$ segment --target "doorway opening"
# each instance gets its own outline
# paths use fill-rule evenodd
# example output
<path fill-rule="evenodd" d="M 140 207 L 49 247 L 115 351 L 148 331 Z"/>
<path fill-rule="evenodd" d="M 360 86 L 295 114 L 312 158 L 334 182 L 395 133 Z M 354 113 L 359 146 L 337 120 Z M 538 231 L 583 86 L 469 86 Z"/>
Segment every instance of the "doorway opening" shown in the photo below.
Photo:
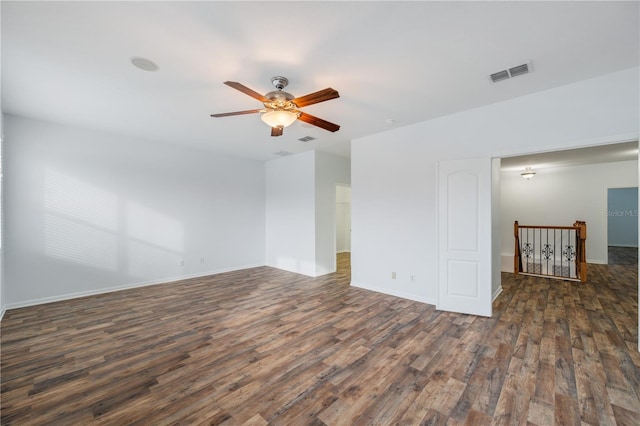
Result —
<path fill-rule="evenodd" d="M 513 234 L 513 224 L 516 219 L 522 225 L 552 225 L 567 226 L 577 220 L 586 221 L 588 228 L 588 236 L 586 244 L 588 263 L 608 264 L 608 230 L 612 218 L 608 213 L 608 188 L 637 187 L 638 165 L 638 141 L 618 143 L 501 158 L 499 193 L 501 256 L 500 262 L 503 272 L 513 272 L 514 239 Z M 635 227 L 624 232 L 634 234 L 637 248 L 638 216 L 629 216 L 637 213 L 638 205 L 636 188 L 636 199 L 626 201 L 625 207 L 616 207 L 612 210 L 620 210 L 617 215 L 627 215 L 625 227 L 635 220 Z M 526 178 L 523 174 L 528 168 L 536 174 L 532 177 Z"/>
<path fill-rule="evenodd" d="M 625 187 L 623 188 L 608 188 L 607 193 L 607 233 L 608 265 L 637 265 L 638 261 L 638 187 Z"/>
<path fill-rule="evenodd" d="M 335 201 L 336 205 L 335 212 L 335 242 L 336 264 L 336 272 L 340 274 L 350 275 L 351 269 L 351 186 L 347 184 L 336 184 L 336 194 Z"/>

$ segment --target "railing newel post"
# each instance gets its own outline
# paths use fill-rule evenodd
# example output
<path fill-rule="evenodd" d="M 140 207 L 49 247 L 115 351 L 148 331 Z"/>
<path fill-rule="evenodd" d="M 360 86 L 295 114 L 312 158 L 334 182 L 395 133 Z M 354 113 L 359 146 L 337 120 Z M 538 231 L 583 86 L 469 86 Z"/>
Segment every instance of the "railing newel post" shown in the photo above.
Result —
<path fill-rule="evenodd" d="M 587 278 L 586 246 L 587 231 L 587 227 L 586 222 L 582 221 L 576 221 L 573 226 L 576 227 L 576 230 L 578 238 L 578 256 L 577 256 L 579 264 L 576 266 L 579 266 L 579 277 L 581 282 L 586 282 Z"/>
<path fill-rule="evenodd" d="M 521 267 L 519 241 L 519 225 L 517 219 L 514 223 L 514 235 L 515 239 L 514 260 L 514 274 L 517 275 L 519 274 Z"/>

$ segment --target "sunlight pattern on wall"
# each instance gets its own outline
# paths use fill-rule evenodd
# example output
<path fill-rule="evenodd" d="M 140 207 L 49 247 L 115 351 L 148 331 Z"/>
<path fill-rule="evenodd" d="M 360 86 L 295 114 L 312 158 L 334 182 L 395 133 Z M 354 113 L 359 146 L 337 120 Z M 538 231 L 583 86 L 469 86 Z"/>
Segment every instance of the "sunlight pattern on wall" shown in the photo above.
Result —
<path fill-rule="evenodd" d="M 180 265 L 184 255 L 184 224 L 172 217 L 154 210 L 138 202 L 126 201 L 111 192 L 53 169 L 46 169 L 44 185 L 44 247 L 46 256 L 111 272 L 125 272 L 136 279 L 175 277 L 181 273 Z"/>
<path fill-rule="evenodd" d="M 117 238 L 114 232 L 117 227 L 117 199 L 113 194 L 52 169 L 45 169 L 44 197 L 45 213 L 44 223 L 45 255 L 52 257 L 62 259 L 88 266 L 110 271 L 117 270 Z"/>
<path fill-rule="evenodd" d="M 157 247 L 181 253 L 184 249 L 184 231 L 182 223 L 175 219 L 167 215 L 158 212 L 136 202 L 128 202 L 126 207 L 127 217 L 127 233 L 129 237 Z"/>
<path fill-rule="evenodd" d="M 165 277 L 174 277 L 180 273 L 179 265 L 183 256 L 184 246 L 184 227 L 181 222 L 165 214 L 153 210 L 148 207 L 136 202 L 128 202 L 126 206 L 126 225 L 128 240 L 127 248 L 128 256 L 128 271 L 131 276 L 148 276 L 153 275 Z"/>
<path fill-rule="evenodd" d="M 51 169 L 45 169 L 45 207 L 48 212 L 61 214 L 68 218 L 73 218 L 85 223 L 108 230 L 117 230 L 117 198 L 114 194 L 92 185 Z"/>
<path fill-rule="evenodd" d="M 112 232 L 103 230 L 89 224 L 83 223 L 76 220 L 63 218 L 53 214 L 46 214 L 45 219 L 45 254 L 50 257 L 59 258 L 95 268 L 111 271 L 117 271 L 117 236 Z"/>

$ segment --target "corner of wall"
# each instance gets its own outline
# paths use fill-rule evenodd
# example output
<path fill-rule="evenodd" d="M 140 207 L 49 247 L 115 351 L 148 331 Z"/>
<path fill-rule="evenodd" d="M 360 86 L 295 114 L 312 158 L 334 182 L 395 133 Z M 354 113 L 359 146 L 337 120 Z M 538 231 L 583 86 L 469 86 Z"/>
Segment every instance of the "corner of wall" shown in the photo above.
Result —
<path fill-rule="evenodd" d="M 500 208 L 501 204 L 500 195 L 500 178 L 501 158 L 493 158 L 491 166 L 491 227 L 492 251 L 491 255 L 492 259 L 492 292 L 495 296 L 492 300 L 502 291 L 501 284 L 502 258 L 501 260 L 501 241 L 502 237 L 500 228 L 501 222 Z"/>
<path fill-rule="evenodd" d="M 504 254 L 504 253 L 500 255 L 501 268 L 500 269 L 501 272 L 513 273 L 514 271 L 514 258 L 513 254 Z"/>
<path fill-rule="evenodd" d="M 316 276 L 324 275 L 336 271 L 336 183 L 350 184 L 350 164 L 349 160 L 326 152 L 314 151 L 315 155 L 314 186 L 315 196 L 314 200 L 315 224 L 315 260 Z"/>
<path fill-rule="evenodd" d="M 3 196 L 3 154 L 4 131 L 3 133 L 4 125 L 4 114 L 0 107 L 0 321 L 1 321 L 6 310 L 4 294 L 4 231 Z M 1 94 L 1 87 L 0 92 Z"/>
<path fill-rule="evenodd" d="M 4 270 L 3 266 L 4 262 L 4 250 L 0 246 L 0 322 L 4 315 L 6 310 L 6 306 L 4 294 Z M 0 203 L 0 209 L 1 207 L 1 201 Z"/>
<path fill-rule="evenodd" d="M 492 302 L 494 302 L 501 293 L 502 293 L 503 289 L 500 283 L 498 283 L 496 288 L 495 289 L 492 294 Z"/>

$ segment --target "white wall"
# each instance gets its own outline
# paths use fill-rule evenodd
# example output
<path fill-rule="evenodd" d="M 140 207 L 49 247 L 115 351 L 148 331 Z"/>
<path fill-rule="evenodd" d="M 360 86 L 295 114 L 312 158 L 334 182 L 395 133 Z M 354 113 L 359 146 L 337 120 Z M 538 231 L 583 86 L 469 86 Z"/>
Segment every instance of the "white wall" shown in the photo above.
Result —
<path fill-rule="evenodd" d="M 2 168 L 3 163 L 2 158 L 2 140 L 4 139 L 3 128 L 4 115 L 1 103 L 0 105 L 0 320 L 2 319 L 5 312 L 4 281 L 4 243 L 3 220 L 3 197 Z M 2 68 L 1 63 L 1 59 L 2 55 L 0 53 L 0 99 L 2 99 L 2 90 L 1 83 L 2 79 L 1 72 Z M 2 7 L 0 7 L 0 27 L 2 22 L 1 15 L 1 11 Z"/>
<path fill-rule="evenodd" d="M 4 281 L 4 208 L 3 203 L 4 193 L 3 186 L 4 188 L 3 177 L 3 149 L 4 134 L 3 130 L 4 126 L 4 115 L 0 108 L 0 321 L 3 317 L 5 312 Z"/>
<path fill-rule="evenodd" d="M 408 127 L 362 139 L 352 141 L 352 251 L 351 255 L 352 285 L 432 304 L 436 303 L 437 251 L 436 216 L 436 160 L 420 152 L 424 139 L 419 135 L 406 133 Z M 392 272 L 396 272 L 396 278 L 392 280 Z M 410 281 L 413 274 L 415 281 Z"/>
<path fill-rule="evenodd" d="M 266 265 L 311 276 L 316 275 L 315 259 L 315 154 L 312 150 L 305 153 L 289 156 L 265 162 L 266 176 L 266 212 L 265 216 L 266 230 Z"/>
<path fill-rule="evenodd" d="M 83 295 L 264 264 L 264 167 L 262 163 L 224 157 L 183 147 L 166 145 L 11 116 L 5 116 L 5 244 L 5 294 L 7 307 L 14 307 Z"/>
<path fill-rule="evenodd" d="M 350 184 L 350 160 L 322 152 L 316 151 L 315 185 L 316 249 L 316 275 L 322 275 L 336 271 L 336 183 Z"/>
<path fill-rule="evenodd" d="M 513 261 L 514 247 L 513 226 L 515 219 L 522 225 L 551 225 L 570 226 L 577 220 L 585 221 L 587 225 L 587 237 L 586 246 L 587 262 L 605 264 L 607 260 L 607 189 L 614 187 L 637 186 L 638 170 L 638 161 L 630 161 L 538 170 L 536 175 L 530 180 L 523 179 L 518 172 L 501 172 L 502 257 L 503 255 L 502 270 L 506 272 L 513 272 Z"/>
<path fill-rule="evenodd" d="M 500 185 L 501 180 L 500 175 L 500 159 L 494 158 L 492 161 L 492 174 L 491 178 L 492 182 L 491 218 L 492 230 L 491 234 L 492 242 L 492 279 L 492 301 L 502 292 L 501 279 L 501 253 L 502 249 L 501 236 L 501 218 L 502 220 Z"/>
<path fill-rule="evenodd" d="M 638 67 L 623 71 L 502 102 L 352 141 L 352 284 L 431 303 L 437 301 L 436 163 L 440 160 L 460 158 L 478 158 L 497 157 L 611 142 L 632 140 L 638 138 L 639 104 Z M 397 279 L 391 280 L 391 271 L 397 271 Z M 415 274 L 415 282 L 409 279 Z"/>
<path fill-rule="evenodd" d="M 335 271 L 335 183 L 350 183 L 349 160 L 322 152 L 311 151 L 266 162 L 266 265 L 311 276 L 318 276 Z"/>

